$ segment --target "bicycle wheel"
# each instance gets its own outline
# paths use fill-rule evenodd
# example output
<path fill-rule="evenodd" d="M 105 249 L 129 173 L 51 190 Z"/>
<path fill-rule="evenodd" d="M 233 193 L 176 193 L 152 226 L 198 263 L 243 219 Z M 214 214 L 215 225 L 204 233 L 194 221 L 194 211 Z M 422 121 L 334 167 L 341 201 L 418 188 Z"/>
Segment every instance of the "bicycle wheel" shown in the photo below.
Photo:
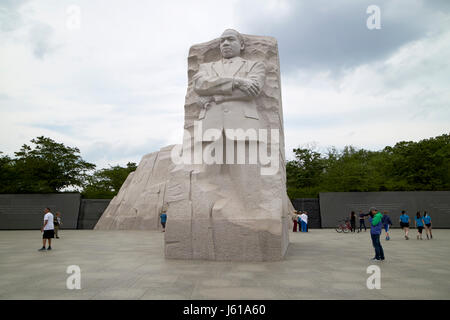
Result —
<path fill-rule="evenodd" d="M 341 226 L 336 227 L 335 229 L 338 233 L 342 233 L 342 231 L 343 231 Z"/>
<path fill-rule="evenodd" d="M 347 227 L 345 227 L 344 229 L 343 227 L 343 232 L 346 233 L 347 233 L 351 230 Z"/>

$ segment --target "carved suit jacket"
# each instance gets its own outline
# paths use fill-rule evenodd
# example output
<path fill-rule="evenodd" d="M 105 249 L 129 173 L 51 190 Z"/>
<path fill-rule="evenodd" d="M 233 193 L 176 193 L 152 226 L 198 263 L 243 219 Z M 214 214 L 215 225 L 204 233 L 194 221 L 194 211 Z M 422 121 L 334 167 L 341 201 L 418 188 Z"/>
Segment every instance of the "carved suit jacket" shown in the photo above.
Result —
<path fill-rule="evenodd" d="M 203 132 L 209 128 L 224 129 L 241 129 L 246 130 L 252 128 L 257 130 L 261 127 L 256 104 L 255 97 L 247 95 L 241 90 L 237 88 L 233 88 L 233 82 L 236 77 L 244 78 L 253 82 L 257 87 L 260 94 L 264 85 L 266 72 L 264 62 L 246 60 L 236 56 L 229 65 L 225 66 L 222 60 L 209 63 L 201 64 L 198 71 L 193 78 L 194 91 L 199 95 L 203 104 L 198 119 L 203 121 Z M 209 100 L 215 100 L 211 102 L 203 103 Z"/>

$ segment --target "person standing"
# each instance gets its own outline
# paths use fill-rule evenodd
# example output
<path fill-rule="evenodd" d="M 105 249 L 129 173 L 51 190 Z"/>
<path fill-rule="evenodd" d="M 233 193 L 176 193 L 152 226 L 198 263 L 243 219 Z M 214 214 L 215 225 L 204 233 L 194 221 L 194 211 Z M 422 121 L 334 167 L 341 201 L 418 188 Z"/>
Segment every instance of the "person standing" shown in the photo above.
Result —
<path fill-rule="evenodd" d="M 424 228 L 424 224 L 423 219 L 421 216 L 420 212 L 419 210 L 416 214 L 415 221 L 415 225 L 417 229 L 418 233 L 417 234 L 417 240 L 423 240 L 422 237 L 422 233 Z"/>
<path fill-rule="evenodd" d="M 364 226 L 364 230 L 367 231 L 367 229 L 365 223 L 365 217 L 368 215 L 364 214 L 360 209 L 359 214 L 359 232 L 361 232 L 362 228 L 362 226 Z"/>
<path fill-rule="evenodd" d="M 44 216 L 44 223 L 42 227 L 41 228 L 41 232 L 43 232 L 43 245 L 41 249 L 38 250 L 40 251 L 44 251 L 47 249 L 45 248 L 47 239 L 48 239 L 48 246 L 47 250 L 52 250 L 51 245 L 51 239 L 54 238 L 54 217 L 49 208 L 45 208 L 44 211 L 45 215 Z"/>
<path fill-rule="evenodd" d="M 428 240 L 433 238 L 432 235 L 431 217 L 430 216 L 427 212 L 426 210 L 424 213 L 423 220 L 425 225 L 426 235 Z"/>
<path fill-rule="evenodd" d="M 308 217 L 306 213 L 307 212 L 302 212 L 302 214 L 300 216 L 301 222 L 301 226 L 302 232 L 308 232 Z"/>
<path fill-rule="evenodd" d="M 303 222 L 301 218 L 302 212 L 300 211 L 298 211 L 297 219 L 298 229 L 299 227 L 299 232 L 303 232 Z"/>
<path fill-rule="evenodd" d="M 392 222 L 389 216 L 387 211 L 384 211 L 382 221 L 383 225 L 386 235 L 386 240 L 390 240 L 389 231 L 391 225 L 392 227 Z"/>
<path fill-rule="evenodd" d="M 59 229 L 62 224 L 61 220 L 61 216 L 60 212 L 56 212 L 56 214 L 53 221 L 54 221 L 54 226 L 55 238 L 59 239 Z"/>
<path fill-rule="evenodd" d="M 379 212 L 378 212 L 376 208 L 372 208 L 371 207 L 370 212 L 371 217 L 369 217 L 369 219 L 371 230 L 370 230 L 372 242 L 373 246 L 375 250 L 375 257 L 371 260 L 376 261 L 381 261 L 385 260 L 384 252 L 380 241 L 380 236 L 382 232 L 382 225 L 383 227 L 382 219 L 383 215 Z"/>
<path fill-rule="evenodd" d="M 167 215 L 165 211 L 165 210 L 160 214 L 160 218 L 161 224 L 163 229 L 162 232 L 165 232 L 166 223 L 167 219 Z"/>
<path fill-rule="evenodd" d="M 293 228 L 293 232 L 297 232 L 298 226 L 297 228 L 298 224 L 298 211 L 294 211 L 293 216 L 292 214 Z"/>
<path fill-rule="evenodd" d="M 408 234 L 409 232 L 409 217 L 403 209 L 401 216 L 400 214 L 399 222 L 400 220 L 400 225 L 403 230 L 405 234 L 405 239 L 408 240 L 409 240 Z"/>
<path fill-rule="evenodd" d="M 352 211 L 350 215 L 351 228 L 351 232 L 355 232 L 356 226 L 356 215 L 354 211 Z"/>

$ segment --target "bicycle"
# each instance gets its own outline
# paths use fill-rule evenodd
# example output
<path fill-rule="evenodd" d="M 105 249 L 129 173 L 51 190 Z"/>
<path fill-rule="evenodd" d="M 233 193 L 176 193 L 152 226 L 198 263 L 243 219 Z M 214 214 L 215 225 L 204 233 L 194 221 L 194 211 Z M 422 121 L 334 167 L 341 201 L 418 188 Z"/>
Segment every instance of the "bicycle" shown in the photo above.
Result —
<path fill-rule="evenodd" d="M 342 220 L 338 220 L 338 222 L 340 222 L 336 228 L 334 229 L 339 233 L 346 233 L 350 232 L 352 228 L 351 229 L 350 221 L 348 219 L 344 219 Z"/>

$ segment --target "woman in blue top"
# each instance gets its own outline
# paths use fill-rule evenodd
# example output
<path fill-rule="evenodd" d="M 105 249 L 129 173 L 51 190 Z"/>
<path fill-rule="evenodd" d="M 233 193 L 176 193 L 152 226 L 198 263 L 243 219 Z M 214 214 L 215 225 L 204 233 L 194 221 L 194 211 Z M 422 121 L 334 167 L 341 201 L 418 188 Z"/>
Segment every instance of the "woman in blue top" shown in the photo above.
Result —
<path fill-rule="evenodd" d="M 431 229 L 432 231 L 431 222 L 431 218 L 429 214 L 426 211 L 424 212 L 423 221 L 425 225 L 425 227 L 427 238 L 428 239 L 432 239 L 432 234 Z M 430 235 L 430 238 L 429 237 Z"/>
<path fill-rule="evenodd" d="M 424 224 L 423 219 L 421 216 L 419 211 L 418 211 L 415 218 L 415 225 L 418 231 L 417 238 L 418 239 L 422 240 L 422 232 L 424 228 Z"/>
<path fill-rule="evenodd" d="M 408 234 L 409 232 L 409 217 L 403 209 L 401 216 L 400 217 L 400 225 L 403 230 L 404 230 L 405 234 L 405 239 L 408 240 L 409 240 Z"/>

